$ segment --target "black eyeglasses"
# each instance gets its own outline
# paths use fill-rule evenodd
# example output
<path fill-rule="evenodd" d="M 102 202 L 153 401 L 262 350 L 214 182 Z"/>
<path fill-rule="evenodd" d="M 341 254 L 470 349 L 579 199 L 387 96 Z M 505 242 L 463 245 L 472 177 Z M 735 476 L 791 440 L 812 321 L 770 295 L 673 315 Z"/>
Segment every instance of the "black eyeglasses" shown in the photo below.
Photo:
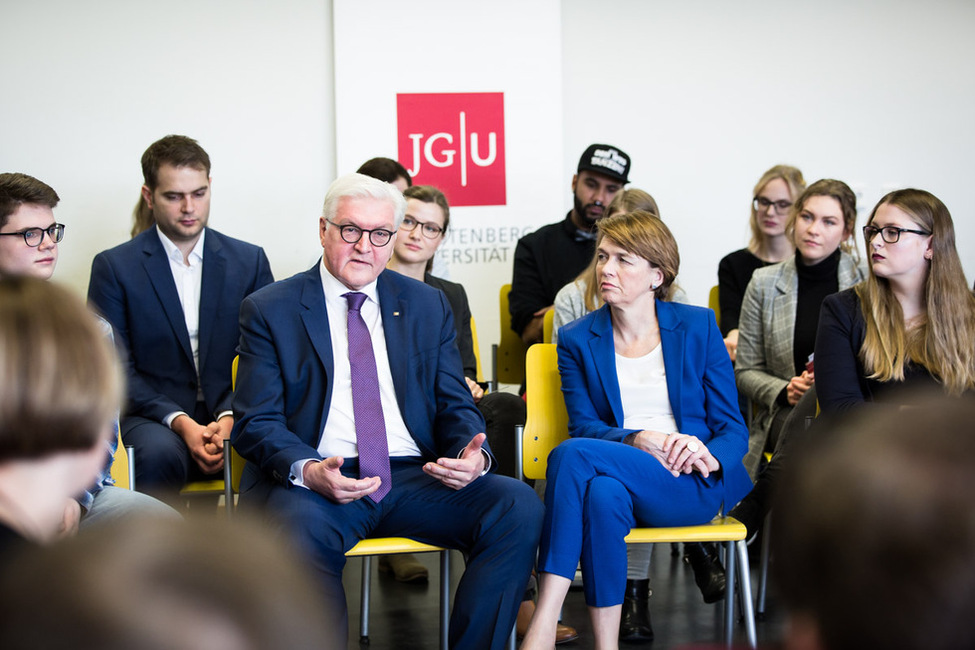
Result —
<path fill-rule="evenodd" d="M 21 231 L 6 233 L 0 233 L 3 236 L 22 236 L 27 246 L 32 247 L 38 247 L 43 241 L 45 234 L 49 236 L 55 244 L 63 239 L 65 225 L 56 223 L 46 228 L 29 228 Z"/>
<path fill-rule="evenodd" d="M 424 236 L 430 239 L 435 239 L 443 232 L 443 228 L 431 222 L 421 222 L 409 216 L 405 216 L 400 226 L 404 231 L 411 232 L 421 225 L 421 231 Z"/>
<path fill-rule="evenodd" d="M 881 234 L 883 241 L 889 244 L 893 244 L 898 242 L 902 233 L 911 233 L 926 236 L 933 234 L 926 231 L 910 229 L 906 229 L 893 226 L 888 226 L 881 228 L 868 225 L 862 228 L 865 240 L 869 244 L 879 232 Z"/>
<path fill-rule="evenodd" d="M 338 228 L 342 239 L 347 243 L 354 244 L 359 242 L 364 232 L 368 234 L 369 241 L 373 246 L 382 247 L 388 244 L 395 233 L 392 231 L 384 229 L 364 229 L 354 225 L 346 224 L 338 224 L 329 219 L 325 220 Z"/>
<path fill-rule="evenodd" d="M 783 213 L 794 204 L 791 202 L 786 200 L 772 201 L 764 197 L 758 196 L 753 199 L 753 207 L 757 211 L 761 209 L 767 210 L 773 207 L 779 213 Z"/>

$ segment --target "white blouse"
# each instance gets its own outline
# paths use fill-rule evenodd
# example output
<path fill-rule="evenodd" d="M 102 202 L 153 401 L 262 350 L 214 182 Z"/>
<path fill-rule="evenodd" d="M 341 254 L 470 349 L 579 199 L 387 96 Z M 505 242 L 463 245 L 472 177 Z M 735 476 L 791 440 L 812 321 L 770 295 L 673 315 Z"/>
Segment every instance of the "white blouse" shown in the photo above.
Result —
<path fill-rule="evenodd" d="M 672 412 L 666 380 L 666 372 L 662 352 L 662 347 L 659 343 L 653 350 L 640 358 L 628 358 L 615 354 L 616 366 L 624 417 L 623 427 L 629 429 L 657 431 L 670 434 L 679 431 Z"/>

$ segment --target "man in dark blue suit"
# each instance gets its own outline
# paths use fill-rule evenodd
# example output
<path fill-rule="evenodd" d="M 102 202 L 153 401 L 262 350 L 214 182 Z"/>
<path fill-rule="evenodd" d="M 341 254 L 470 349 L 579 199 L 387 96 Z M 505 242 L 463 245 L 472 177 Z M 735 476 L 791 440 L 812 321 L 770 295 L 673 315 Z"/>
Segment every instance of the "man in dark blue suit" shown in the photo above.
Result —
<path fill-rule="evenodd" d="M 231 368 L 239 335 L 237 322 L 241 300 L 254 291 L 274 281 L 263 249 L 207 229 L 210 201 L 210 158 L 197 142 L 187 137 L 170 135 L 149 146 L 141 159 L 145 181 L 141 194 L 156 224 L 127 242 L 100 254 L 93 260 L 88 299 L 114 327 L 117 343 L 127 352 L 128 400 L 120 425 L 124 443 L 136 446 L 136 487 L 168 500 L 173 500 L 185 482 L 221 471 L 223 442 L 233 429 Z"/>
<path fill-rule="evenodd" d="M 540 532 L 541 506 L 533 491 L 521 482 L 490 472 L 496 464 L 485 441 L 484 423 L 464 379 L 450 306 L 442 292 L 386 269 L 406 202 L 393 186 L 357 173 L 336 179 L 327 193 L 320 225 L 323 260 L 313 268 L 255 293 L 242 303 L 240 352 L 233 445 L 248 462 L 242 482 L 240 502 L 264 504 L 275 521 L 308 555 L 328 597 L 346 619 L 341 577 L 346 551 L 366 536 L 403 536 L 464 551 L 468 566 L 457 591 L 450 627 L 450 645 L 455 648 L 502 648 L 511 629 L 532 564 Z M 377 394 L 369 410 L 362 406 L 363 383 L 370 383 Z M 364 443 L 366 433 L 378 425 L 381 433 Z M 375 359 L 366 372 L 361 362 L 364 355 Z M 344 648 L 348 629 L 342 629 L 337 641 Z M 372 345 L 362 355 L 362 338 Z"/>

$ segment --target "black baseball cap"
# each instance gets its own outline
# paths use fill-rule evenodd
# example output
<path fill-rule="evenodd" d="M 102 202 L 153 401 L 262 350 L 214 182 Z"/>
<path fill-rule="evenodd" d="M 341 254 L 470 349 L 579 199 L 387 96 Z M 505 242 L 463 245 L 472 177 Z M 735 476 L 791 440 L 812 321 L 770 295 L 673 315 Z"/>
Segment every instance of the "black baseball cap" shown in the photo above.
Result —
<path fill-rule="evenodd" d="M 577 171 L 590 171 L 604 175 L 626 184 L 628 180 L 628 174 L 630 166 L 630 158 L 625 152 L 613 146 L 604 144 L 592 144 L 585 151 L 579 161 Z"/>

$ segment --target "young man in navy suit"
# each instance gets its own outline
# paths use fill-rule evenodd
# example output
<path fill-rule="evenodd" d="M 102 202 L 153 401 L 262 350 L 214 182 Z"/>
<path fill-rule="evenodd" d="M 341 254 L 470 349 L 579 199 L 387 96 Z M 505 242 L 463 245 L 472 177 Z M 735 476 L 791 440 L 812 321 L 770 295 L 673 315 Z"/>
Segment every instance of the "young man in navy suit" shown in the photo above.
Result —
<path fill-rule="evenodd" d="M 484 423 L 465 381 L 450 306 L 443 292 L 386 269 L 406 203 L 394 186 L 360 174 L 350 174 L 335 181 L 326 195 L 319 231 L 324 257 L 313 268 L 255 293 L 241 305 L 241 339 L 233 443 L 247 462 L 241 488 L 241 503 L 263 504 L 277 525 L 306 553 L 312 567 L 318 571 L 325 594 L 346 623 L 334 639 L 338 647 L 346 646 L 347 616 L 341 579 L 346 551 L 366 536 L 403 536 L 464 551 L 468 564 L 456 594 L 449 635 L 451 648 L 502 648 L 511 630 L 535 556 L 542 516 L 540 501 L 526 484 L 491 472 L 496 463 L 485 443 Z"/>
<path fill-rule="evenodd" d="M 142 196 L 156 224 L 131 240 L 94 257 L 87 298 L 114 327 L 118 344 L 127 352 L 128 400 L 120 425 L 124 443 L 135 446 L 137 488 L 172 502 L 185 482 L 220 472 L 223 464 L 223 441 L 228 438 L 234 422 L 231 407 L 231 368 L 239 335 L 237 321 L 242 298 L 273 281 L 267 257 L 261 248 L 226 236 L 207 227 L 210 204 L 210 158 L 198 143 L 186 136 L 169 135 L 151 145 L 142 156 L 143 179 Z"/>

